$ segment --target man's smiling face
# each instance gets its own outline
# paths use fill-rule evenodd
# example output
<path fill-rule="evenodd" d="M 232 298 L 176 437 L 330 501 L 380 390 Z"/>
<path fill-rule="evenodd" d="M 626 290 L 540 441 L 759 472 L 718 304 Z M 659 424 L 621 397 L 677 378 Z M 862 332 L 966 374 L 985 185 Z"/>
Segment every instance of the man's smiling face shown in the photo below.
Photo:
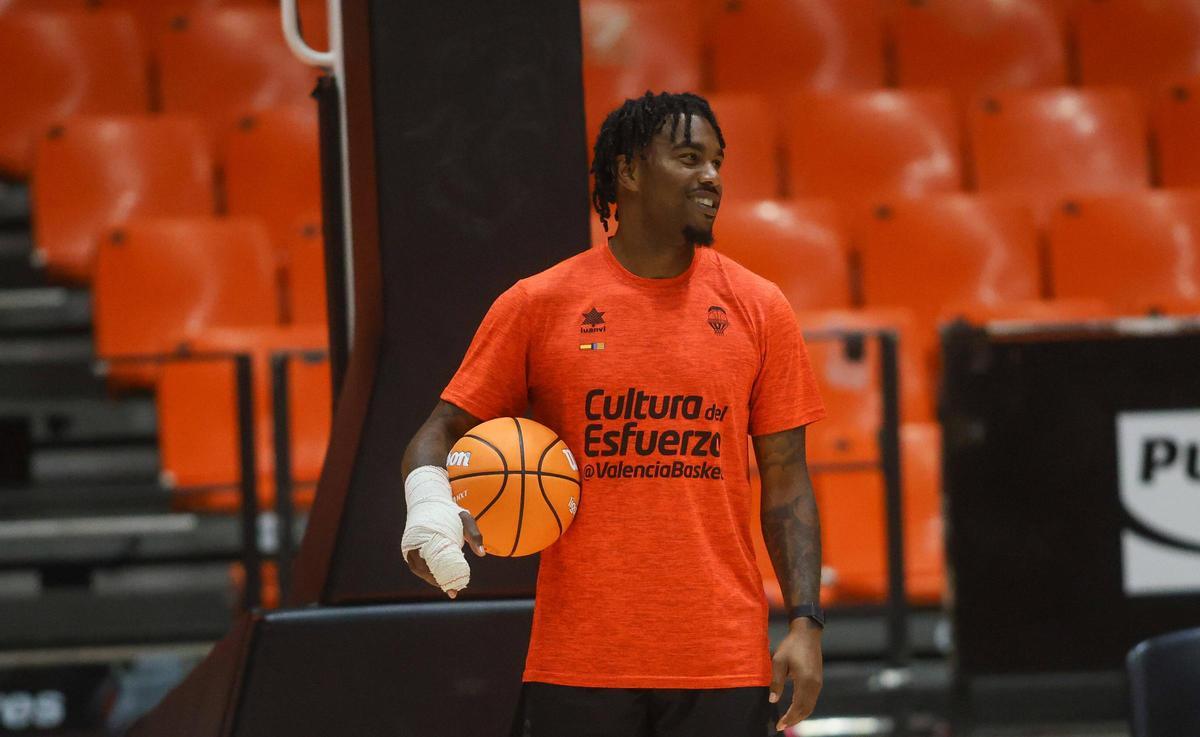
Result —
<path fill-rule="evenodd" d="M 724 152 L 714 129 L 702 116 L 693 115 L 690 121 L 690 138 L 684 128 L 685 117 L 680 116 L 673 136 L 670 120 L 656 133 L 644 151 L 640 162 L 639 193 L 647 214 L 662 226 L 660 232 L 682 232 L 689 243 L 711 245 L 713 226 L 723 194 L 720 173 Z"/>

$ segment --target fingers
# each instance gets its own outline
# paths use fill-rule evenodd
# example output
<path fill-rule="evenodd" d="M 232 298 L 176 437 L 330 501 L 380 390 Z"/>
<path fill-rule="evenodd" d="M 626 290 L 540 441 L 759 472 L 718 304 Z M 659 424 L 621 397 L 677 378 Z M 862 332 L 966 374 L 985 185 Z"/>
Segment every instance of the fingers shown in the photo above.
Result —
<path fill-rule="evenodd" d="M 413 573 L 429 584 L 434 586 L 440 588 L 436 580 L 430 571 L 427 564 L 421 556 L 418 550 L 409 550 L 405 557 L 406 561 Z"/>
<path fill-rule="evenodd" d="M 481 557 L 486 554 L 483 543 L 483 538 L 477 526 L 475 521 L 469 512 L 465 511 L 459 513 L 463 524 L 464 536 L 470 547 L 476 555 Z"/>
<path fill-rule="evenodd" d="M 793 676 L 793 693 L 791 705 L 787 711 L 779 720 L 776 726 L 777 731 L 781 731 L 800 722 L 808 717 L 814 709 L 821 686 L 820 680 L 809 679 Z"/>
<path fill-rule="evenodd" d="M 773 704 L 778 702 L 781 696 L 784 687 L 787 674 L 787 663 L 786 659 L 777 654 L 772 661 L 772 680 L 769 690 L 769 702 Z"/>

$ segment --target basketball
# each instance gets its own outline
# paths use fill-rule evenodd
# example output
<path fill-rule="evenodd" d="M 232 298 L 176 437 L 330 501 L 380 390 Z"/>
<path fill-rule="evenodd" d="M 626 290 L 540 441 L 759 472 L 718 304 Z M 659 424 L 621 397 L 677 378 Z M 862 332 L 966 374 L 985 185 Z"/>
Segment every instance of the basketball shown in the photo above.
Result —
<path fill-rule="evenodd" d="M 470 512 L 477 522 L 487 554 L 514 557 L 533 554 L 555 542 L 569 528 L 582 497 L 576 461 L 570 450 L 554 431 L 543 425 L 525 418 L 504 417 L 491 420 L 476 426 L 456 442 L 448 455 L 447 464 L 455 502 Z"/>

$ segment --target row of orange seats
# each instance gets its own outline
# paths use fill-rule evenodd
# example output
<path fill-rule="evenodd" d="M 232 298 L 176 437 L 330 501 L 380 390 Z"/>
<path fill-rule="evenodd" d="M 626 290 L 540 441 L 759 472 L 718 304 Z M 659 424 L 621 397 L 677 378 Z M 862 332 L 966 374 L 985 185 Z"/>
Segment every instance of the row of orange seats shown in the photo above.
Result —
<path fill-rule="evenodd" d="M 959 315 L 1024 318 L 1200 313 L 1200 190 L 1150 190 L 1075 198 L 1053 212 L 1043 241 L 1032 211 L 1022 203 L 1001 195 L 950 194 L 888 201 L 869 211 L 857 211 L 828 200 L 735 202 L 723 206 L 715 226 L 715 248 L 780 286 L 807 328 L 871 327 L 881 324 L 830 318 L 863 306 L 887 317 L 881 321 L 902 331 L 915 368 L 904 377 L 915 400 L 904 416 L 919 421 L 933 416 L 930 392 L 918 383 L 934 365 L 936 325 Z"/>
<path fill-rule="evenodd" d="M 214 141 L 245 112 L 307 102 L 318 72 L 293 57 L 283 38 L 278 4 L 261 0 L 239 0 L 222 3 L 213 0 L 166 4 L 144 0 L 27 0 L 7 9 L 0 5 L 0 94 L 6 103 L 0 114 L 0 175 L 19 178 L 27 176 L 33 165 L 36 143 L 50 127 L 74 115 L 124 115 L 160 111 L 194 116 Z M 323 0 L 304 0 L 314 21 L 305 26 L 324 31 Z M 323 36 L 312 41 L 322 48 Z"/>
<path fill-rule="evenodd" d="M 85 283 L 91 279 L 97 239 L 109 224 L 141 216 L 199 216 L 220 213 L 263 218 L 276 248 L 281 269 L 292 259 L 289 249 L 312 224 L 309 214 L 321 208 L 316 109 L 310 101 L 307 106 L 272 109 L 246 114 L 224 131 L 219 146 L 214 146 L 193 117 L 164 115 L 76 117 L 53 127 L 37 142 L 37 162 L 31 188 L 34 213 L 34 243 L 37 256 L 54 278 Z M 310 321 L 313 314 L 301 300 L 285 302 L 291 320 Z"/>
<path fill-rule="evenodd" d="M 869 465 L 833 467 L 811 462 L 810 471 L 821 522 L 822 563 L 821 601 L 827 605 L 870 604 L 884 602 L 888 593 L 885 493 L 882 473 Z M 933 422 L 908 422 L 900 427 L 901 483 L 906 599 L 917 605 L 941 605 L 946 594 L 941 489 L 941 428 Z M 752 462 L 752 529 L 755 555 L 770 605 L 779 609 L 783 603 L 782 593 L 757 523 L 761 490 L 757 471 Z M 817 430 L 824 423 L 817 423 L 809 431 Z"/>
<path fill-rule="evenodd" d="M 300 503 L 307 503 L 321 466 L 330 424 L 330 375 L 328 361 L 310 354 L 325 351 L 323 251 L 314 214 L 289 245 L 293 314 L 310 314 L 311 321 L 281 326 L 275 250 L 266 227 L 259 219 L 246 217 L 137 218 L 109 227 L 97 248 L 93 290 L 93 317 L 97 355 L 108 364 L 108 379 L 115 388 L 143 387 L 155 389 L 159 417 L 158 436 L 164 486 L 177 490 L 176 502 L 181 508 L 229 511 L 237 509 L 240 471 L 234 366 L 229 354 L 242 353 L 251 355 L 255 453 L 260 502 L 270 504 L 274 493 L 273 403 L 270 358 L 276 351 L 305 351 L 291 365 L 290 405 L 291 475 L 305 491 Z"/>
<path fill-rule="evenodd" d="M 1192 142 L 1200 126 L 1200 81 L 1199 77 L 1166 93 L 1152 115 L 1147 117 L 1134 94 L 1122 89 L 1065 88 L 1001 93 L 982 100 L 965 114 L 965 132 L 950 97 L 942 91 L 883 90 L 833 93 L 795 92 L 776 104 L 763 95 L 713 95 L 711 102 L 727 143 L 727 155 L 721 171 L 727 201 L 740 199 L 825 197 L 872 206 L 884 199 L 972 189 L 1017 195 L 1036 207 L 1040 221 L 1066 197 L 1143 189 L 1155 183 L 1170 187 L 1200 186 L 1200 153 Z"/>
<path fill-rule="evenodd" d="M 1200 73 L 1200 8 L 1191 0 L 707 0 L 582 0 L 585 78 L 594 117 L 616 100 L 654 88 L 768 92 L 791 89 L 867 89 L 893 84 L 905 87 L 946 87 L 962 100 L 984 92 L 1068 84 L 1123 85 L 1152 91 L 1159 84 Z"/>

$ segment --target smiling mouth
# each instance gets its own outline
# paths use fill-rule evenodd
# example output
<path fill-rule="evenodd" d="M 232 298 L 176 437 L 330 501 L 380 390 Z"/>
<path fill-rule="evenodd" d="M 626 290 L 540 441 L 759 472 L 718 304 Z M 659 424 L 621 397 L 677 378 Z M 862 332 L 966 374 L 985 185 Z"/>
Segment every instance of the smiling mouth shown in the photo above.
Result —
<path fill-rule="evenodd" d="M 714 197 L 699 195 L 693 195 L 690 199 L 701 211 L 710 217 L 715 217 L 719 204 L 719 200 Z"/>

